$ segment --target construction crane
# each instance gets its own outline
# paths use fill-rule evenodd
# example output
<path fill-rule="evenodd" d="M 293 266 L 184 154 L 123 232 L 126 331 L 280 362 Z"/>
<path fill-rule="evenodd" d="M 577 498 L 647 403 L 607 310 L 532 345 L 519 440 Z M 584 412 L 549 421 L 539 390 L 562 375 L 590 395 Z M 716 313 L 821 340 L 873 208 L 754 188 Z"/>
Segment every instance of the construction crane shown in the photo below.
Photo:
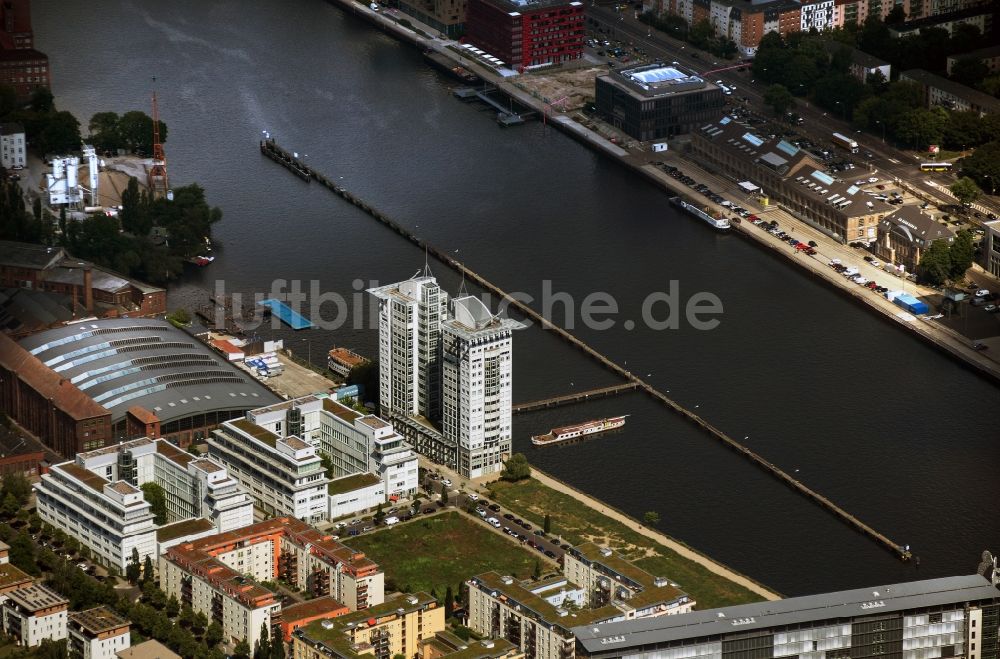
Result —
<path fill-rule="evenodd" d="M 162 198 L 167 197 L 169 188 L 165 154 L 160 138 L 157 96 L 154 89 L 152 96 L 153 147 L 152 163 L 148 171 L 148 188 L 153 198 Z"/>

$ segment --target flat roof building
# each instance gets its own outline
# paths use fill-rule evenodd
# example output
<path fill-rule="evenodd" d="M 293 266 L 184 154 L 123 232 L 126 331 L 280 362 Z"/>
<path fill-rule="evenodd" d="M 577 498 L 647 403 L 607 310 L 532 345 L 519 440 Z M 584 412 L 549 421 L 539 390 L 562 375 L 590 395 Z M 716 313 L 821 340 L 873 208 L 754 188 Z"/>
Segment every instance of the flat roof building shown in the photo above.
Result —
<path fill-rule="evenodd" d="M 582 2 L 561 0 L 468 0 L 465 40 L 504 62 L 510 68 L 518 71 L 576 60 L 582 57 L 584 34 L 584 14 Z"/>
<path fill-rule="evenodd" d="M 873 659 L 877 657 L 966 657 L 970 659 L 997 659 L 997 629 L 1000 624 L 1000 591 L 984 576 L 974 575 L 909 582 L 691 612 L 685 615 L 582 625 L 573 629 L 578 658 L 611 659 L 640 655 L 648 657 L 702 657 L 706 659 L 748 659 L 752 657 L 776 657 Z"/>
<path fill-rule="evenodd" d="M 130 621 L 122 617 L 107 607 L 102 606 L 83 611 L 68 614 L 68 656 L 72 659 L 115 659 L 117 653 L 130 647 Z"/>
<path fill-rule="evenodd" d="M 151 639 L 144 642 L 120 651 L 115 655 L 120 659 L 181 659 L 180 655 L 175 653 L 158 641 Z"/>
<path fill-rule="evenodd" d="M 377 565 L 362 553 L 351 549 L 305 523 L 290 517 L 281 517 L 254 524 L 247 527 L 171 547 L 159 559 L 160 584 L 163 591 L 222 625 L 226 640 L 236 642 L 245 638 L 252 647 L 259 639 L 262 625 L 266 627 L 271 639 L 283 634 L 280 596 L 259 583 L 279 579 L 293 588 L 308 590 L 315 598 L 331 597 L 353 611 L 365 610 L 382 603 L 384 598 L 384 576 Z"/>
<path fill-rule="evenodd" d="M 28 647 L 39 645 L 45 639 L 56 641 L 65 639 L 67 635 L 68 600 L 42 584 L 33 584 L 8 592 L 0 608 L 2 615 L 3 630 L 18 645 Z"/>
<path fill-rule="evenodd" d="M 155 556 L 169 545 L 212 530 L 222 532 L 253 523 L 253 501 L 240 484 L 218 462 L 206 457 L 196 457 L 179 449 L 165 440 L 144 438 L 79 454 L 71 461 L 53 465 L 35 486 L 39 517 L 75 538 L 90 551 L 97 562 L 124 571 L 134 549 L 143 561 L 146 556 Z M 166 524 L 158 528 L 150 505 L 140 489 L 145 483 L 155 483 L 163 489 L 166 501 Z"/>
<path fill-rule="evenodd" d="M 372 656 L 376 659 L 390 659 L 395 656 L 416 657 L 422 641 L 433 637 L 445 628 L 444 608 L 438 605 L 436 599 L 422 592 L 401 596 L 365 611 L 313 623 L 292 633 L 293 655 L 296 659 L 355 659 L 362 656 Z"/>
<path fill-rule="evenodd" d="M 671 138 L 681 134 L 690 132 L 698 126 L 715 119 L 721 114 L 724 103 L 722 89 L 706 81 L 693 72 L 686 71 L 678 65 L 654 64 L 640 67 L 620 70 L 596 77 L 595 98 L 596 109 L 611 125 L 640 141 Z"/>

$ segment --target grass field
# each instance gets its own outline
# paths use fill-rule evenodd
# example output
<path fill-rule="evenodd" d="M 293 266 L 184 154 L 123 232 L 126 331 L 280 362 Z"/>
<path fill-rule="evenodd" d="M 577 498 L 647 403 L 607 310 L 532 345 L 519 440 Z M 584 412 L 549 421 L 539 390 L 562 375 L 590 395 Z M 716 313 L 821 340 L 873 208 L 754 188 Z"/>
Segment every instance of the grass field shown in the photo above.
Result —
<path fill-rule="evenodd" d="M 534 479 L 513 483 L 498 481 L 490 484 L 493 499 L 541 527 L 546 513 L 551 514 L 551 532 L 573 545 L 590 540 L 616 549 L 638 566 L 656 576 L 664 576 L 678 583 L 683 590 L 696 599 L 698 610 L 762 600 L 759 596 L 743 587 L 711 572 L 701 565 L 679 555 L 672 550 L 640 534 L 618 521 L 610 518 L 576 500 L 571 496 L 547 487 Z"/>
<path fill-rule="evenodd" d="M 457 512 L 450 512 L 417 519 L 395 527 L 349 539 L 347 545 L 363 552 L 380 564 L 386 575 L 400 589 L 409 586 L 412 591 L 430 591 L 434 589 L 439 597 L 443 597 L 448 586 L 457 594 L 460 583 L 475 575 L 489 571 L 525 578 L 531 577 L 537 557 L 479 523 Z"/>

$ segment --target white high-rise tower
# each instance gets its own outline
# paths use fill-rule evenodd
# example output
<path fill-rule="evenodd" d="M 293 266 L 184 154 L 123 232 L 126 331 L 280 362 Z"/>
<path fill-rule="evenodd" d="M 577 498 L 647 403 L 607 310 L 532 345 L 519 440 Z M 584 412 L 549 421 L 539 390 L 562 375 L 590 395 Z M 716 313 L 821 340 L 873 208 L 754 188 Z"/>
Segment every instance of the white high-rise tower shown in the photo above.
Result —
<path fill-rule="evenodd" d="M 493 315 L 487 306 L 478 298 L 467 296 L 452 300 L 452 317 L 442 323 L 443 355 L 443 436 L 458 443 L 458 471 L 464 476 L 473 478 L 500 471 L 511 452 L 512 331 L 524 326 L 519 322 Z"/>

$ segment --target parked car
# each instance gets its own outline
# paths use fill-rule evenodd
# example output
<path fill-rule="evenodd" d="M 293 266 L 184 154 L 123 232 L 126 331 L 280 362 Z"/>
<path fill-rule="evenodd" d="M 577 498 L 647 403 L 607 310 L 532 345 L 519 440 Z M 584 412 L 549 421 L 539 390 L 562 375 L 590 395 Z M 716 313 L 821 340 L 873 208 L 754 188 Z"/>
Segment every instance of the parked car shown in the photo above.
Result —
<path fill-rule="evenodd" d="M 979 289 L 975 291 L 975 296 L 978 297 L 982 297 L 984 298 L 990 296 L 990 291 L 987 289 Z"/>

